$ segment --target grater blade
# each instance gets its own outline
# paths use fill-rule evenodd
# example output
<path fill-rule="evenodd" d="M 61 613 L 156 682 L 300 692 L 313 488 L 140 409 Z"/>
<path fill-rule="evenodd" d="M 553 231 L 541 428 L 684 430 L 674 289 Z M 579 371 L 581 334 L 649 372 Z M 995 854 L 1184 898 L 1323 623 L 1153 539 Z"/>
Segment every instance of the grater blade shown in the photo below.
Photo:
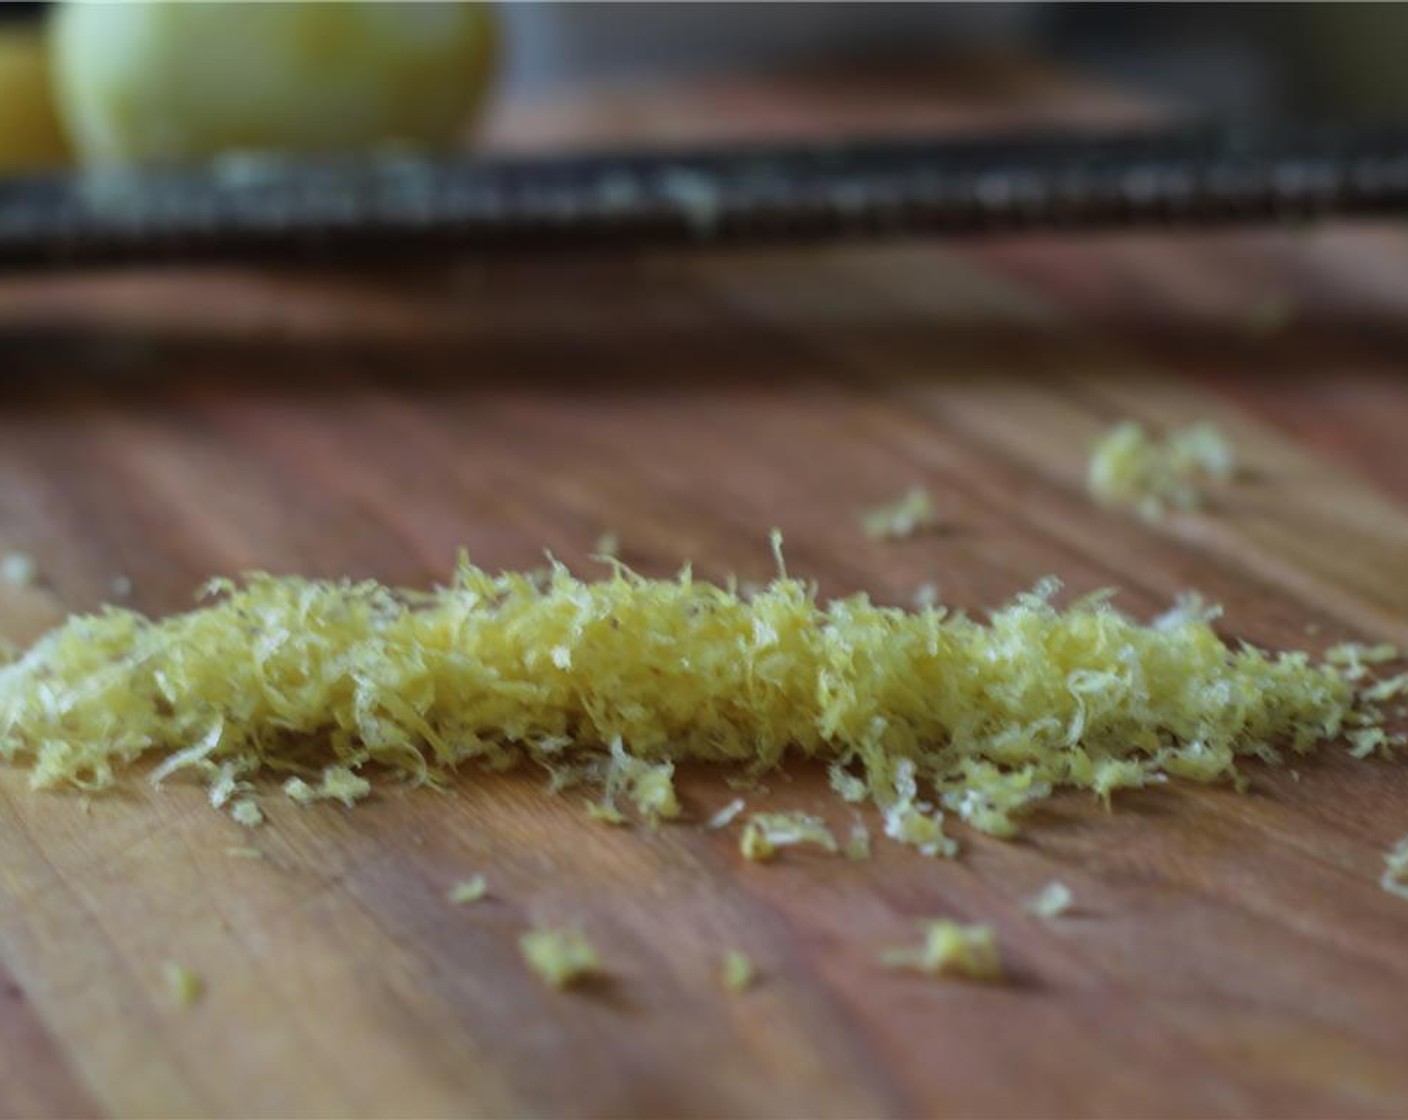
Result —
<path fill-rule="evenodd" d="M 981 235 L 1041 230 L 1085 231 L 1140 226 L 1202 226 L 1408 213 L 1408 125 L 1343 126 L 1187 127 L 1160 131 L 888 139 L 816 144 L 605 153 L 553 158 L 429 160 L 402 156 L 312 162 L 228 156 L 200 170 L 83 173 L 0 180 L 0 272 L 63 267 L 253 260 L 381 260 L 429 256 L 813 241 L 842 238 Z"/>

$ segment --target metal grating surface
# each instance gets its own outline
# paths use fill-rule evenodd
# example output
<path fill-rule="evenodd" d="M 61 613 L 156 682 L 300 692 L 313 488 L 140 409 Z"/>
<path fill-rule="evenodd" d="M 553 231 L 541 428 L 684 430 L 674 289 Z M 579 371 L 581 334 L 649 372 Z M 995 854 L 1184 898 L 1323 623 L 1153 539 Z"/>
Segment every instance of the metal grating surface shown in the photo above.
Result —
<path fill-rule="evenodd" d="M 244 157 L 198 171 L 72 175 L 0 181 L 0 270 L 201 260 L 389 258 L 465 252 L 536 251 L 909 235 L 964 235 L 1042 229 L 1086 230 L 1137 225 L 1197 225 L 1408 213 L 1408 126 L 1185 129 L 1158 133 L 1021 135 L 973 140 L 898 140 L 783 147 L 623 153 L 547 159 L 434 161 L 400 157 L 310 164 Z"/>

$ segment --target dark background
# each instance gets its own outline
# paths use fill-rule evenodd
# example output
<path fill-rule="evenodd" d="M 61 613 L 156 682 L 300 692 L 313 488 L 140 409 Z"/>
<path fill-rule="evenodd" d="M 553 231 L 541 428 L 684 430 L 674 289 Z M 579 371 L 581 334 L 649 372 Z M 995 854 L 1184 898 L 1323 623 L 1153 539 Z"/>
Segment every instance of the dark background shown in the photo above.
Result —
<path fill-rule="evenodd" d="M 1408 5 L 1347 3 L 1265 4 L 1020 4 L 768 3 L 686 4 L 557 3 L 500 5 L 507 43 L 504 78 L 508 91 L 523 92 L 583 83 L 636 82 L 842 61 L 930 60 L 939 66 L 945 53 L 996 50 L 1035 53 L 1089 74 L 1206 112 L 1252 116 L 1348 113 L 1379 115 L 1408 109 L 1408 69 L 1401 60 L 1408 40 Z M 0 18 L 27 18 L 44 4 L 0 0 Z"/>

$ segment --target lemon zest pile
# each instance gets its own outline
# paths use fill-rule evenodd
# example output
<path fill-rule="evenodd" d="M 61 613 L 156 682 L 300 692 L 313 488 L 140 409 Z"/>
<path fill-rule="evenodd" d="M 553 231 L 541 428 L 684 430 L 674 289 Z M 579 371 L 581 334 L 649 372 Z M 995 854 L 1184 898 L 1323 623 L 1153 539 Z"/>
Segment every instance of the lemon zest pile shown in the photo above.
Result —
<path fill-rule="evenodd" d="M 527 761 L 548 769 L 557 788 L 583 781 L 630 801 L 649 822 L 679 815 L 674 766 L 683 759 L 733 765 L 753 779 L 797 755 L 834 763 L 832 781 L 844 798 L 866 797 L 882 810 L 885 834 L 934 855 L 953 854 L 943 811 L 993 835 L 1011 835 L 1021 814 L 1060 787 L 1086 788 L 1100 796 L 1170 778 L 1236 782 L 1240 758 L 1308 751 L 1340 734 L 1357 703 L 1347 672 L 1367 671 L 1363 650 L 1346 666 L 1315 664 L 1305 652 L 1274 653 L 1222 642 L 1211 625 L 1216 613 L 1190 598 L 1147 626 L 1119 613 L 1102 594 L 1058 611 L 1051 580 L 980 620 L 938 609 L 911 612 L 872 604 L 864 594 L 820 604 L 814 588 L 784 573 L 749 597 L 693 578 L 687 568 L 676 580 L 645 579 L 618 565 L 607 579 L 583 581 L 557 563 L 544 575 L 489 574 L 462 562 L 452 586 L 426 593 L 360 583 L 252 576 L 241 586 L 217 580 L 209 604 L 155 622 L 118 607 L 70 619 L 0 671 L 0 759 L 29 767 L 33 787 L 108 788 L 138 759 L 155 759 L 154 780 L 187 771 L 205 780 L 214 803 L 251 828 L 264 819 L 248 785 L 257 774 L 281 774 L 294 800 L 333 798 L 349 805 L 368 793 L 367 767 L 434 784 L 469 762 L 494 771 Z M 1377 723 L 1372 710 L 1353 726 Z"/>
<path fill-rule="evenodd" d="M 887 967 L 909 969 L 933 976 L 954 975 L 978 981 L 993 982 L 1003 978 L 1001 961 L 992 929 L 985 925 L 965 925 L 945 919 L 926 922 L 924 939 L 920 946 L 886 950 L 881 956 L 881 962 Z"/>
<path fill-rule="evenodd" d="M 1208 482 L 1229 480 L 1235 474 L 1236 464 L 1230 444 L 1213 425 L 1204 422 L 1175 430 L 1160 439 L 1153 436 L 1137 421 L 1122 421 L 1107 432 L 1094 447 L 1089 463 L 1087 481 L 1091 494 L 1106 505 L 1134 508 L 1146 520 L 1158 520 L 1168 509 L 1195 510 L 1203 504 L 1203 489 Z"/>

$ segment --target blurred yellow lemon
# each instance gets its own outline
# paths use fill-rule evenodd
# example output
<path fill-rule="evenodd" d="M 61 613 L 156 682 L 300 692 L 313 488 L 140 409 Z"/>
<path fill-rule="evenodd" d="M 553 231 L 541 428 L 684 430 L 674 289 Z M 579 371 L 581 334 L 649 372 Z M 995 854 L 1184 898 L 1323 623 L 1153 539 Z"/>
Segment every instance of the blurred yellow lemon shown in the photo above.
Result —
<path fill-rule="evenodd" d="M 434 149 L 450 147 L 461 137 L 482 102 L 497 56 L 494 13 L 483 3 L 358 2 L 336 3 L 139 2 L 112 4 L 73 2 L 60 6 L 53 31 L 56 93 L 71 139 L 85 163 L 104 165 L 166 164 L 195 161 L 230 152 L 335 153 L 389 146 Z"/>
<path fill-rule="evenodd" d="M 0 30 L 0 172 L 24 171 L 59 166 L 68 161 L 69 148 L 52 100 L 47 46 L 41 29 L 37 26 Z"/>

